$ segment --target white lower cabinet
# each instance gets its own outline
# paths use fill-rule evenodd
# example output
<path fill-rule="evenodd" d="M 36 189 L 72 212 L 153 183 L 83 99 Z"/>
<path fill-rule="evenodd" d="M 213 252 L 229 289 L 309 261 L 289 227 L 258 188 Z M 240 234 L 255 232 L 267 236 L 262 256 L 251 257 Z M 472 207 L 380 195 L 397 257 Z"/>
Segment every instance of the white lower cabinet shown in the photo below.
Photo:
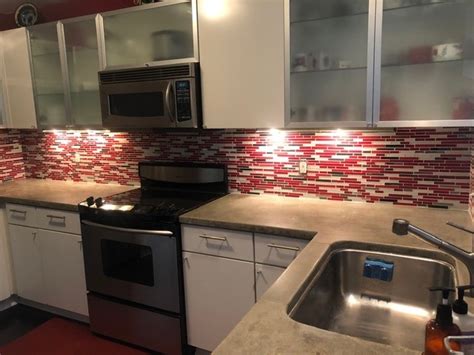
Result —
<path fill-rule="evenodd" d="M 39 230 L 38 234 L 41 245 L 41 249 L 44 279 L 44 285 L 47 295 L 46 300 L 48 304 L 66 310 L 84 315 L 88 314 L 84 265 L 82 250 L 82 241 L 81 236 L 45 230 Z"/>
<path fill-rule="evenodd" d="M 214 350 L 217 346 L 249 310 L 255 304 L 254 281 L 254 262 L 235 260 L 220 257 L 184 252 L 183 257 L 183 262 L 187 319 L 188 343 L 193 346 L 210 351 Z"/>
<path fill-rule="evenodd" d="M 17 293 L 20 297 L 33 301 L 41 303 L 47 303 L 43 276 L 41 251 L 40 250 L 40 242 L 38 238 L 38 233 L 37 229 L 23 226 L 9 224 L 10 241 L 11 245 Z"/>
<path fill-rule="evenodd" d="M 280 276 L 288 265 L 294 260 L 309 241 L 285 237 L 209 227 L 182 225 L 184 283 L 186 308 L 188 343 L 198 348 L 213 351 L 231 331 L 243 317 Z"/>
<path fill-rule="evenodd" d="M 77 225 L 78 217 L 77 213 L 43 209 L 19 205 L 6 205 L 9 219 L 9 235 L 11 246 L 17 295 L 26 300 L 32 301 L 47 305 L 86 316 L 88 315 L 87 294 L 82 246 L 82 239 Z M 52 219 L 51 223 L 40 223 L 41 217 L 43 213 L 45 222 Z"/>
<path fill-rule="evenodd" d="M 272 266 L 268 265 L 262 264 L 257 263 L 255 267 L 255 274 L 256 296 L 257 302 L 261 297 L 267 290 L 281 275 L 285 270 L 285 268 Z"/>

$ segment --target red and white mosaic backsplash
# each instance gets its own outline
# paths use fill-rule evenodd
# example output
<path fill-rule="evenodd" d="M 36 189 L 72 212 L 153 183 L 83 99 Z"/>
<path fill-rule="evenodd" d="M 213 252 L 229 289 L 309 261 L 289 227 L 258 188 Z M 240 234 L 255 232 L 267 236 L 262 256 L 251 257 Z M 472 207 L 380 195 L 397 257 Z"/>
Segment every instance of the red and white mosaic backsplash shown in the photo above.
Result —
<path fill-rule="evenodd" d="M 467 208 L 470 190 L 471 160 L 471 130 L 467 128 L 443 128 L 439 129 L 410 129 L 355 131 L 327 131 L 275 132 L 248 130 L 207 131 L 193 132 L 139 132 L 119 133 L 103 131 L 67 131 L 49 132 L 23 131 L 21 135 L 26 176 L 32 178 L 44 178 L 105 183 L 138 184 L 137 163 L 142 160 L 149 160 L 219 162 L 228 164 L 231 190 L 246 193 L 266 193 L 298 197 L 318 197 L 336 200 L 388 201 L 399 204 L 463 208 Z M 308 164 L 308 174 L 299 174 L 298 167 L 299 160 L 306 160 Z"/>
<path fill-rule="evenodd" d="M 2 182 L 25 177 L 25 172 L 22 151 L 20 131 L 10 131 L 0 130 L 0 182 Z"/>

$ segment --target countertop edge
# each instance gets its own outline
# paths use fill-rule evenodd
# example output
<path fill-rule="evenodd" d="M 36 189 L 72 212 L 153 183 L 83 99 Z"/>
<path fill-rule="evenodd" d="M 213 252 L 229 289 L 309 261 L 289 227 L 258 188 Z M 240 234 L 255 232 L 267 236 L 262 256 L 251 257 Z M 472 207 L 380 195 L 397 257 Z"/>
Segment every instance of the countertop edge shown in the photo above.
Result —
<path fill-rule="evenodd" d="M 35 207 L 46 208 L 72 212 L 78 212 L 78 204 L 69 204 L 54 202 L 39 200 L 24 199 L 20 198 L 16 198 L 5 196 L 0 196 L 0 203 L 4 204 L 7 203 L 18 204 Z"/>
<path fill-rule="evenodd" d="M 193 217 L 187 217 L 186 214 L 179 217 L 180 223 L 207 227 L 211 227 L 250 232 L 254 233 L 271 234 L 286 237 L 299 239 L 312 240 L 318 232 L 314 231 L 291 229 L 280 227 L 276 227 L 265 225 L 258 225 L 242 223 L 238 223 L 215 220 L 195 218 Z"/>

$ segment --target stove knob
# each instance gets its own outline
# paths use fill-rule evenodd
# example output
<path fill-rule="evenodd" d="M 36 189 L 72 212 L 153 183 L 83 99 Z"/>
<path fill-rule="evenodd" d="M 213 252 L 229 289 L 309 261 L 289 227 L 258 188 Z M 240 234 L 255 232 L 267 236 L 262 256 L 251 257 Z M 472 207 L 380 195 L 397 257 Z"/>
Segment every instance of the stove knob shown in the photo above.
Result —
<path fill-rule="evenodd" d="M 91 196 L 87 198 L 86 201 L 88 207 L 92 206 L 94 203 L 94 198 L 95 197 Z"/>
<path fill-rule="evenodd" d="M 103 199 L 99 197 L 99 199 L 98 197 L 95 201 L 96 206 L 99 208 L 104 204 L 104 200 Z"/>

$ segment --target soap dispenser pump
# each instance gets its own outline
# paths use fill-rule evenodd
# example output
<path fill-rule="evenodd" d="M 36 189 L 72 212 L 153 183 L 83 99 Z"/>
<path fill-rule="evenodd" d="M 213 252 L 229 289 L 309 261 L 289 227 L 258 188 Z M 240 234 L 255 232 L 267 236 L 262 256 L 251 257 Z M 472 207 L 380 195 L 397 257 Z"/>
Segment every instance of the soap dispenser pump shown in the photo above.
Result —
<path fill-rule="evenodd" d="M 453 323 L 452 308 L 449 302 L 449 294 L 456 290 L 449 288 L 430 288 L 430 291 L 442 291 L 442 300 L 437 307 L 436 318 L 427 322 L 425 330 L 425 348 L 424 355 L 448 355 L 448 352 L 443 343 L 445 337 L 460 335 L 461 331 L 457 325 Z M 459 344 L 453 342 L 451 346 L 453 350 L 460 350 Z"/>
<path fill-rule="evenodd" d="M 474 335 L 474 315 L 468 312 L 468 304 L 464 300 L 464 294 L 466 290 L 473 289 L 474 285 L 468 285 L 464 286 L 458 286 L 458 296 L 452 306 L 454 314 L 453 314 L 455 323 L 461 328 L 462 335 L 466 336 L 470 335 L 470 336 Z M 461 349 L 464 353 L 469 354 L 474 354 L 474 344 L 471 342 L 466 342 L 462 344 Z"/>

